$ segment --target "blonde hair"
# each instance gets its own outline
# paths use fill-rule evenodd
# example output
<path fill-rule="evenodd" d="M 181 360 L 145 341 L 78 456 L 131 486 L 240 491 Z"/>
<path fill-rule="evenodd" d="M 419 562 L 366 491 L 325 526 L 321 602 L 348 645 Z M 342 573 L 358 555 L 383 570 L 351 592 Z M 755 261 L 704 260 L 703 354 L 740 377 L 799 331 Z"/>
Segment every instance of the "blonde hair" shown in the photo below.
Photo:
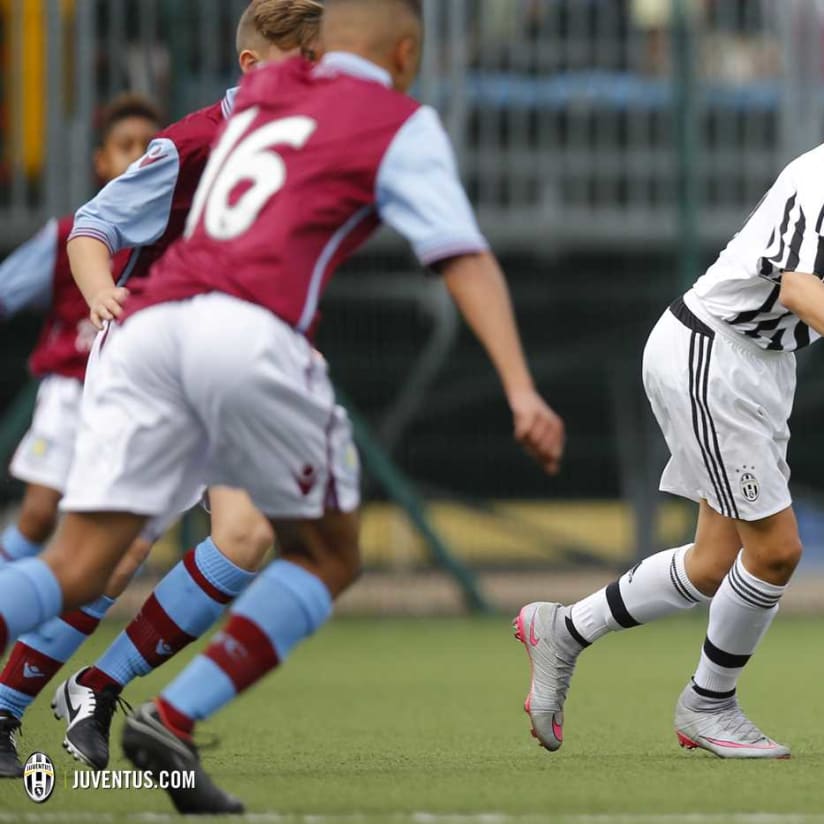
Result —
<path fill-rule="evenodd" d="M 323 5 L 315 0 L 253 0 L 242 16 L 238 27 L 237 38 L 237 52 L 243 51 L 254 37 L 260 38 L 284 51 L 290 51 L 294 49 L 309 50 L 319 37 L 321 20 L 323 15 Z"/>

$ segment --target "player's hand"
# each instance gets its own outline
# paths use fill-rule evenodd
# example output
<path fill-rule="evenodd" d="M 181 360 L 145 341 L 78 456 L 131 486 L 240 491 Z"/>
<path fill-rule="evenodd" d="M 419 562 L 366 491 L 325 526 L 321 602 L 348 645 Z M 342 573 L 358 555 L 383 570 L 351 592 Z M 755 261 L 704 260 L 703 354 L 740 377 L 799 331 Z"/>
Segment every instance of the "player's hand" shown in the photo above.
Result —
<path fill-rule="evenodd" d="M 92 301 L 90 308 L 90 320 L 97 330 L 101 330 L 105 322 L 115 320 L 123 313 L 123 305 L 129 295 L 129 290 L 123 287 L 114 286 L 103 290 L 96 295 Z"/>
<path fill-rule="evenodd" d="M 513 395 L 509 400 L 513 415 L 516 438 L 530 455 L 538 461 L 549 474 L 555 475 L 559 471 L 565 445 L 565 427 L 562 419 L 550 408 L 535 390 L 526 390 Z"/>

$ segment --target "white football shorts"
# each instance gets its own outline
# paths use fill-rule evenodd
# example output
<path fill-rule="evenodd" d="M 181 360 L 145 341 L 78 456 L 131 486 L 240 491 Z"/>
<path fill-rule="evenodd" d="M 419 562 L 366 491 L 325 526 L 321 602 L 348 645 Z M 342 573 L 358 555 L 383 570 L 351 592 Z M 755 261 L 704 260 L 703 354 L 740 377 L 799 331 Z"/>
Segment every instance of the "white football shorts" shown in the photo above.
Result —
<path fill-rule="evenodd" d="M 41 485 L 64 493 L 71 465 L 79 423 L 83 386 L 80 380 L 57 375 L 50 375 L 43 378 L 38 390 L 36 404 L 31 425 L 18 447 L 10 464 L 10 472 L 13 477 L 23 482 Z"/>
<path fill-rule="evenodd" d="M 246 489 L 262 513 L 276 519 L 316 519 L 328 509 L 350 512 L 359 506 L 359 462 L 346 412 L 336 404 L 325 360 L 305 338 L 264 308 L 220 293 L 211 293 L 184 301 L 158 305 L 139 312 L 109 334 L 96 353 L 93 380 L 87 382 L 74 463 L 62 507 L 67 511 L 125 511 L 155 517 L 185 508 L 185 502 L 197 500 L 204 486 L 218 485 Z"/>
<path fill-rule="evenodd" d="M 792 502 L 788 485 L 790 473 L 786 458 L 790 434 L 788 423 L 795 394 L 795 356 L 790 353 L 763 350 L 751 340 L 730 329 L 706 311 L 695 294 L 690 291 L 665 312 L 650 335 L 644 352 L 643 375 L 645 390 L 672 455 L 660 481 L 660 490 L 696 501 L 704 499 L 721 515 L 746 521 L 762 519 L 788 508 Z"/>

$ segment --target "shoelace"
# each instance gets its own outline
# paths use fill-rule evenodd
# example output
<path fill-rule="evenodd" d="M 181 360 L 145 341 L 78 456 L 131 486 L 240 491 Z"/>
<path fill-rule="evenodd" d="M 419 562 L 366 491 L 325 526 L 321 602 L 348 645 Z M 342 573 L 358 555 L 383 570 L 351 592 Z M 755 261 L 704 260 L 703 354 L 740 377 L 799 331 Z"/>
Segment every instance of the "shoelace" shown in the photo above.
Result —
<path fill-rule="evenodd" d="M 18 736 L 22 737 L 22 726 L 20 722 L 15 719 L 10 719 L 4 718 L 0 720 L 0 752 L 11 752 L 16 754 L 17 750 L 17 742 Z"/>
<path fill-rule="evenodd" d="M 733 706 L 719 714 L 719 721 L 722 729 L 737 740 L 753 743 L 759 740 L 767 738 L 761 730 L 752 722 L 747 717 L 736 702 Z"/>
<path fill-rule="evenodd" d="M 102 692 L 94 694 L 94 698 L 95 706 L 93 712 L 93 717 L 96 724 L 102 733 L 108 735 L 114 713 L 118 707 L 126 714 L 129 715 L 133 713 L 133 708 L 121 695 L 109 690 L 105 690 Z"/>

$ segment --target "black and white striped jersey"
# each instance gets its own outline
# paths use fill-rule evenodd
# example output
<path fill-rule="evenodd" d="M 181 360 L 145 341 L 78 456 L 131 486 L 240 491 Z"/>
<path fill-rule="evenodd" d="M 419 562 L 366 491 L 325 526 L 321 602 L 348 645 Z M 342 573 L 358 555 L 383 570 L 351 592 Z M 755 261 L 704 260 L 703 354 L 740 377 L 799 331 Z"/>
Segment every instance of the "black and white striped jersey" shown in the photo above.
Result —
<path fill-rule="evenodd" d="M 762 348 L 777 351 L 793 351 L 808 345 L 820 336 L 779 302 L 780 284 L 783 271 L 797 271 L 824 276 L 824 144 L 790 162 L 752 213 L 744 226 L 695 286 L 694 291 L 708 311 L 740 333 L 749 336 Z"/>

